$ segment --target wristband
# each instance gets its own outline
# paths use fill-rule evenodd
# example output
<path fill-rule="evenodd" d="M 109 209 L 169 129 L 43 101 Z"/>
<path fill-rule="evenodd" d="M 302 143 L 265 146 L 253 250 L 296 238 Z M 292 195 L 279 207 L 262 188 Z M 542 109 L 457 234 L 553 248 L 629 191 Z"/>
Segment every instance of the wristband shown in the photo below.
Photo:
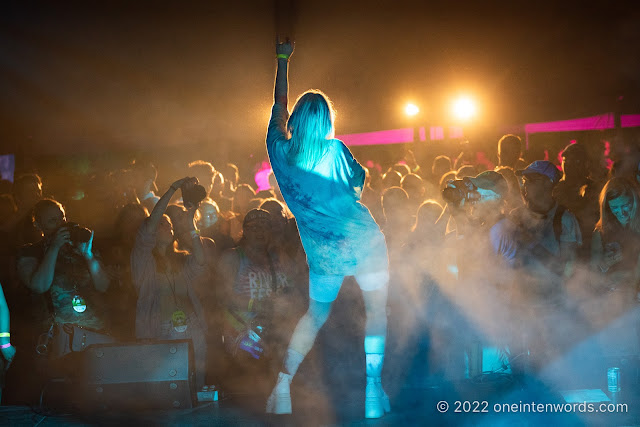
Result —
<path fill-rule="evenodd" d="M 4 333 L 0 333 L 0 338 L 5 337 L 10 337 L 10 333 L 6 332 L 2 332 Z"/>
<path fill-rule="evenodd" d="M 289 55 L 283 54 L 277 54 L 277 58 L 280 59 L 284 59 L 288 60 L 289 59 Z"/>
<path fill-rule="evenodd" d="M 12 346 L 11 343 L 6 343 L 8 344 L 4 344 L 0 345 L 0 349 L 4 349 L 8 348 Z"/>
<path fill-rule="evenodd" d="M 200 232 L 199 230 L 198 230 L 192 230 L 191 229 L 190 234 L 192 238 L 201 237 L 199 236 Z"/>

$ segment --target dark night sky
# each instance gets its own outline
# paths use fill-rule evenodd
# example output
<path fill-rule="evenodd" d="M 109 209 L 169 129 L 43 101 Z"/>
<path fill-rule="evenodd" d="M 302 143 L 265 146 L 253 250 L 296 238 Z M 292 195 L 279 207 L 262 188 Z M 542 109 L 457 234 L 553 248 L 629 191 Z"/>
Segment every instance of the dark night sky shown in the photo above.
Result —
<path fill-rule="evenodd" d="M 0 13 L 0 135 L 5 153 L 19 146 L 44 150 L 117 150 L 186 144 L 254 145 L 262 142 L 272 98 L 276 1 L 209 2 L 205 5 L 152 2 L 107 3 L 96 7 L 97 2 L 1 3 Z M 639 112 L 640 18 L 637 7 L 602 4 L 588 7 L 575 3 L 511 2 L 509 6 L 477 2 L 329 1 L 288 2 L 296 5 L 289 26 L 295 29 L 296 48 L 290 68 L 291 98 L 309 88 L 320 88 L 332 98 L 338 111 L 337 134 L 404 127 L 410 125 L 401 108 L 410 99 L 422 105 L 421 123 L 444 123 L 446 103 L 454 94 L 470 93 L 480 101 L 483 122 L 489 126 L 569 118 L 614 110 L 616 97 L 624 94 L 623 112 Z"/>

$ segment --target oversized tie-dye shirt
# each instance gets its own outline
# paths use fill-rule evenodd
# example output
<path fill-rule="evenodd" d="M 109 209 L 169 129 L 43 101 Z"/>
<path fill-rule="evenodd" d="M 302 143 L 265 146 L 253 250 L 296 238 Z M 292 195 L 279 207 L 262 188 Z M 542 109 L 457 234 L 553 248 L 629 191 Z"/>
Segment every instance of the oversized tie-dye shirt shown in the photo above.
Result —
<path fill-rule="evenodd" d="M 289 114 L 285 106 L 276 103 L 273 107 L 267 134 L 266 144 L 272 168 L 285 201 L 296 219 L 301 239 L 311 272 L 324 275 L 351 275 L 388 270 L 387 250 L 383 235 L 368 209 L 359 201 L 366 173 L 342 141 L 335 139 L 327 140 L 327 150 L 322 159 L 311 169 L 289 164 L 287 156 L 289 145 L 286 132 L 286 124 Z"/>

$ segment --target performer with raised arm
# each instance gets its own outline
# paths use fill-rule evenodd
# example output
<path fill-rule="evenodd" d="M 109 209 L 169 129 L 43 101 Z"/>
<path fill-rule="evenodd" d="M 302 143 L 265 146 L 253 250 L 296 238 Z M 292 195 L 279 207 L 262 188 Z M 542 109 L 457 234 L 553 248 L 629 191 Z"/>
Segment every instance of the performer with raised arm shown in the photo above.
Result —
<path fill-rule="evenodd" d="M 309 90 L 299 97 L 290 116 L 287 109 L 288 97 L 288 61 L 295 47 L 288 39 L 285 43 L 276 42 L 277 68 L 273 108 L 266 139 L 268 153 L 275 176 L 286 203 L 295 217 L 309 266 L 309 308 L 295 328 L 276 384 L 267 402 L 267 413 L 291 414 L 290 384 L 300 364 L 311 348 L 320 329 L 326 322 L 345 276 L 354 276 L 362 290 L 367 317 L 364 343 L 367 381 L 365 407 L 365 418 L 378 418 L 390 411 L 389 400 L 381 385 L 381 377 L 387 328 L 386 302 L 389 277 L 387 250 L 383 234 L 366 207 L 359 202 L 365 178 L 364 169 L 354 158 L 344 143 L 334 138 L 334 110 L 328 96 L 317 90 Z"/>

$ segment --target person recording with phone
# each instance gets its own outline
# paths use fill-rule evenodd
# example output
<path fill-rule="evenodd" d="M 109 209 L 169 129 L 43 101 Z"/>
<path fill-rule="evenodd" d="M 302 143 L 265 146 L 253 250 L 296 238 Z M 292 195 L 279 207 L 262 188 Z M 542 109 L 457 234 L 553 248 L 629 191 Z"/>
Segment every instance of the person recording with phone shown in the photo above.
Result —
<path fill-rule="evenodd" d="M 201 274 L 205 273 L 206 261 L 204 249 L 200 236 L 194 225 L 194 216 L 199 203 L 206 195 L 205 189 L 198 185 L 196 178 L 186 177 L 174 182 L 158 201 L 150 215 L 139 228 L 131 257 L 131 268 L 133 281 L 137 294 L 136 323 L 135 327 L 137 339 L 149 339 L 178 340 L 191 339 L 193 343 L 196 368 L 196 385 L 199 390 L 205 383 L 206 337 L 207 324 L 204 315 L 204 311 L 195 289 L 195 284 Z M 171 221 L 165 212 L 171 198 L 178 189 L 182 191 L 191 241 L 191 254 L 178 250 Z"/>

